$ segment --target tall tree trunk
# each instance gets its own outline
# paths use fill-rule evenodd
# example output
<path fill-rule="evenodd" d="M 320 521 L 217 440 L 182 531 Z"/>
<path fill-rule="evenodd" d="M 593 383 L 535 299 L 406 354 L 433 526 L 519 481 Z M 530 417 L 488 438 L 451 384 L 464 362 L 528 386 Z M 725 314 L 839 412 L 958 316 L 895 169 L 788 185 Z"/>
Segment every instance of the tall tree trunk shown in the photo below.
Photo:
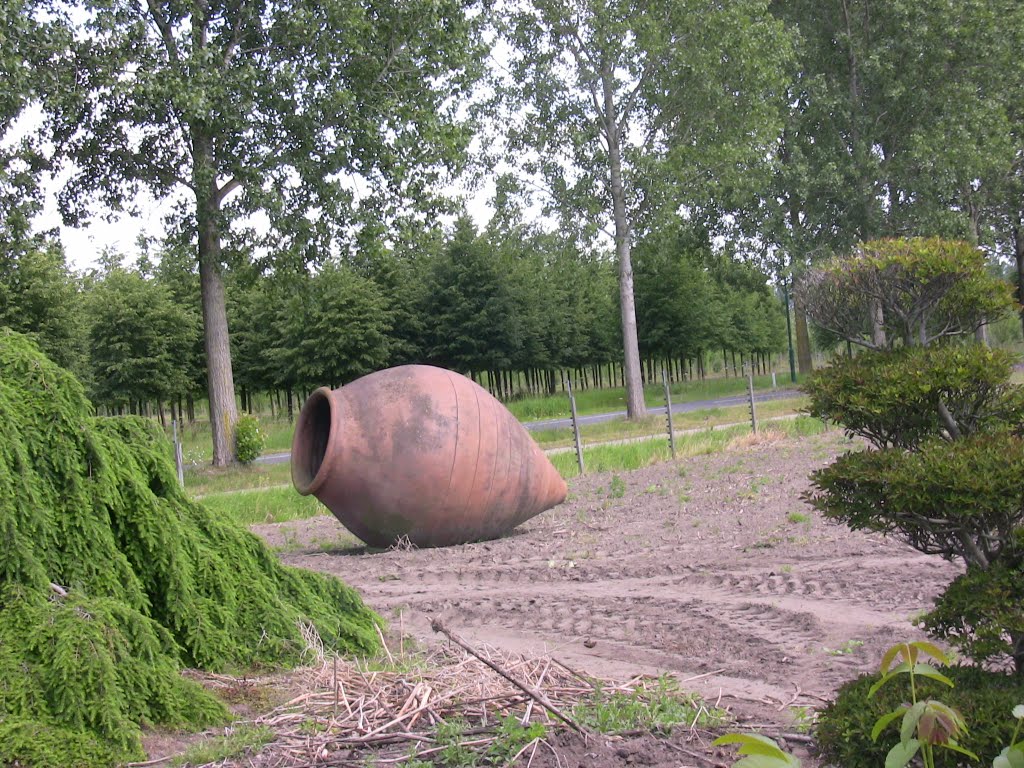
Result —
<path fill-rule="evenodd" d="M 870 320 L 873 345 L 878 349 L 884 349 L 887 345 L 887 339 L 884 324 L 884 310 L 881 302 L 877 300 L 872 300 L 870 307 L 871 316 Z"/>
<path fill-rule="evenodd" d="M 238 415 L 234 389 L 226 308 L 226 301 L 221 264 L 221 247 L 219 225 L 222 190 L 218 189 L 214 161 L 212 140 L 197 123 L 192 128 L 194 179 L 197 198 L 197 212 L 200 278 L 205 347 L 208 373 L 208 390 L 214 466 L 225 466 L 235 461 L 234 433 Z"/>
<path fill-rule="evenodd" d="M 796 340 L 798 369 L 800 376 L 809 375 L 813 370 L 813 361 L 806 315 L 798 299 L 794 304 L 794 328 Z"/>
<path fill-rule="evenodd" d="M 1019 219 L 1013 230 L 1014 252 L 1017 271 L 1017 300 L 1023 306 L 1020 314 L 1022 325 L 1022 330 L 1024 330 L 1024 219 Z"/>
<path fill-rule="evenodd" d="M 980 221 L 981 207 L 978 203 L 976 193 L 969 188 L 964 192 L 967 202 L 966 206 L 969 216 L 969 242 L 976 247 L 980 246 L 981 234 L 981 225 Z M 975 330 L 975 338 L 977 342 L 990 347 L 988 323 L 982 317 L 982 321 Z"/>
<path fill-rule="evenodd" d="M 641 376 L 631 257 L 631 233 L 627 215 L 622 174 L 620 138 L 614 95 L 614 76 L 610 63 L 604 62 L 601 69 L 601 77 L 604 101 L 603 128 L 607 141 L 616 248 L 619 270 L 619 281 L 624 358 L 625 399 L 628 419 L 637 419 L 646 416 Z"/>

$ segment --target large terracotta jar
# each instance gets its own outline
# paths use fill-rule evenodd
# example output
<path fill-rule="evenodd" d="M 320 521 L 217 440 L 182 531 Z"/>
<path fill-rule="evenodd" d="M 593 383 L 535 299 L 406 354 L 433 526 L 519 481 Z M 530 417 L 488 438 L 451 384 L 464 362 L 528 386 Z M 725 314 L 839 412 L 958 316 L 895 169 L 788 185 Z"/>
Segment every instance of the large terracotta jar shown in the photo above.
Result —
<path fill-rule="evenodd" d="M 315 495 L 353 533 L 372 547 L 386 547 L 405 539 L 422 548 L 497 538 L 535 515 L 565 500 L 567 485 L 521 424 L 488 392 L 461 374 L 430 366 L 409 365 L 372 373 L 336 390 L 321 387 L 310 396 L 300 412 L 292 444 L 292 480 L 299 493 Z"/>

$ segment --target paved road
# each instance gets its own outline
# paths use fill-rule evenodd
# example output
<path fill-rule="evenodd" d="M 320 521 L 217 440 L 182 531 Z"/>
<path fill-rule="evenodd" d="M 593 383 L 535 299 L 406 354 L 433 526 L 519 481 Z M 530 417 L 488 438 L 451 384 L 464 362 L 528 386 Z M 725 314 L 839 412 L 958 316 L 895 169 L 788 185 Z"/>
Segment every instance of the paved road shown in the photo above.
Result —
<path fill-rule="evenodd" d="M 708 409 L 744 405 L 749 402 L 746 394 L 707 400 L 673 403 L 672 409 L 673 413 L 684 413 Z M 525 427 L 532 431 L 566 428 L 571 427 L 571 419 L 567 417 L 540 421 L 524 422 Z M 626 417 L 626 410 L 579 416 L 578 421 L 580 425 L 595 424 L 620 419 Z M 780 389 L 772 391 L 755 393 L 755 401 L 759 402 L 796 397 L 800 394 L 796 389 Z M 664 405 L 646 408 L 649 415 L 664 414 Z"/>
<path fill-rule="evenodd" d="M 748 400 L 746 395 L 738 395 L 707 400 L 700 400 L 673 404 L 672 409 L 673 413 L 684 413 L 715 408 L 727 407 L 747 404 Z M 540 421 L 524 422 L 523 426 L 530 431 L 566 428 L 571 427 L 571 419 L 567 417 Z M 581 425 L 595 424 L 620 419 L 626 416 L 625 410 L 580 416 L 578 420 Z M 761 402 L 797 397 L 800 393 L 794 389 L 779 389 L 771 391 L 755 393 L 755 402 Z M 277 464 L 289 461 L 291 452 L 282 452 L 262 456 L 256 459 L 257 464 Z M 647 408 L 648 414 L 655 415 L 664 413 L 664 406 L 655 406 Z"/>

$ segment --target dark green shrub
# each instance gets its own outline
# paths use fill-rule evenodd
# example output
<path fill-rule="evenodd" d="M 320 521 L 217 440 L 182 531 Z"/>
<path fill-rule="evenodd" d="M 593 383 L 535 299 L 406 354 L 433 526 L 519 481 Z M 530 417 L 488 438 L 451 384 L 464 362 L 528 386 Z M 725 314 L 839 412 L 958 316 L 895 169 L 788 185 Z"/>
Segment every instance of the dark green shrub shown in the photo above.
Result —
<path fill-rule="evenodd" d="M 905 686 L 882 687 L 869 701 L 867 694 L 872 685 L 880 679 L 880 674 L 863 675 L 841 687 L 835 700 L 820 715 L 816 732 L 817 740 L 825 758 L 844 768 L 877 768 L 884 765 L 887 752 L 899 739 L 898 729 L 894 727 L 882 732 L 877 742 L 871 742 L 870 734 L 877 719 L 911 698 Z M 918 699 L 932 698 L 941 700 L 958 710 L 968 725 L 969 732 L 959 743 L 981 757 L 981 765 L 988 765 L 1010 741 L 1014 731 L 1013 707 L 1024 702 L 1024 678 L 986 671 L 973 667 L 950 667 L 941 671 L 956 683 L 953 689 L 929 680 L 919 680 Z M 951 752 L 940 751 L 935 754 L 937 766 L 979 765 Z"/>
<path fill-rule="evenodd" d="M 877 241 L 860 245 L 851 256 L 835 259 L 809 272 L 800 288 L 801 298 L 816 323 L 869 350 L 853 358 L 841 359 L 809 379 L 810 414 L 840 423 L 848 433 L 869 440 L 871 449 L 846 455 L 811 476 L 815 489 L 805 497 L 826 516 L 855 528 L 892 534 L 924 553 L 963 559 L 971 569 L 968 583 L 987 599 L 972 603 L 965 588 L 941 601 L 926 625 L 979 662 L 1007 650 L 1024 672 L 1024 603 L 1017 598 L 1003 603 L 999 597 L 1019 594 L 1007 574 L 1018 571 L 1022 556 L 1019 532 L 1024 524 L 1024 501 L 1019 490 L 1024 471 L 1024 388 L 1010 382 L 1012 357 L 977 344 L 954 343 L 947 337 L 967 335 L 983 322 L 994 320 L 1011 305 L 1007 289 L 987 273 L 982 252 L 968 244 L 931 239 Z"/>
<path fill-rule="evenodd" d="M 925 439 L 939 436 L 947 427 L 940 414 L 940 402 L 948 410 L 962 435 L 968 435 L 1007 423 L 1024 423 L 1024 389 L 1009 382 L 1014 357 L 1005 351 L 993 350 L 981 345 L 947 345 L 905 348 L 891 351 L 863 353 L 851 358 L 845 357 L 834 360 L 830 366 L 812 374 L 805 388 L 810 397 L 809 413 L 813 416 L 841 424 L 847 433 L 865 438 L 878 448 L 895 447 L 913 451 Z"/>
<path fill-rule="evenodd" d="M 96 768 L 115 764 L 131 759 L 131 754 L 118 751 L 89 732 L 35 721 L 16 718 L 0 719 L 0 755 L 7 766 L 24 766 L 34 768 Z"/>
<path fill-rule="evenodd" d="M 982 661 L 1005 654 L 1013 657 L 1018 670 L 1024 669 L 1024 569 L 1024 562 L 1012 563 L 998 562 L 986 569 L 973 566 L 955 580 L 936 601 L 935 608 L 924 617 L 924 625 L 933 635 L 944 638 L 974 660 Z"/>
<path fill-rule="evenodd" d="M 245 414 L 240 416 L 236 424 L 235 438 L 236 448 L 236 457 L 238 462 L 244 465 L 248 465 L 257 459 L 264 449 L 266 442 L 265 435 L 260 428 L 259 420 L 254 416 Z"/>
<path fill-rule="evenodd" d="M 1024 525 L 1024 505 L 1021 498 L 1021 483 L 1024 476 L 1024 439 L 1004 431 L 991 431 L 952 442 L 932 437 L 912 452 L 894 448 L 847 453 L 811 476 L 815 490 L 805 497 L 825 515 L 852 528 L 892 534 L 924 553 L 961 557 L 970 564 L 986 567 L 1002 557 L 1015 557 L 1019 545 L 1012 532 Z"/>
<path fill-rule="evenodd" d="M 896 344 L 925 346 L 942 337 L 969 335 L 983 322 L 995 320 L 1013 306 L 1008 284 L 989 275 L 982 250 L 966 242 L 930 238 L 880 239 L 860 244 L 852 254 L 831 259 L 806 273 L 796 288 L 799 299 L 817 325 L 850 342 L 873 348 Z M 885 331 L 886 343 L 880 345 L 872 330 L 872 319 Z M 881 324 L 876 313 L 881 308 Z"/>

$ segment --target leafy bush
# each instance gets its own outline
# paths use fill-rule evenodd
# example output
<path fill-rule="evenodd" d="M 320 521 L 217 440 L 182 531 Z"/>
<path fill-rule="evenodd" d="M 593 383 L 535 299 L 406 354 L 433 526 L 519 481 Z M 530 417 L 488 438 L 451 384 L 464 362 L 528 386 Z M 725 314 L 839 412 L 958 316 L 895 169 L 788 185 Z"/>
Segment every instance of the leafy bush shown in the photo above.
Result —
<path fill-rule="evenodd" d="M 968 243 L 931 238 L 877 240 L 861 244 L 851 255 L 834 258 L 808 273 L 797 286 L 799 299 L 817 325 L 852 343 L 874 348 L 882 347 L 871 331 L 872 321 L 878 322 L 877 310 L 881 310 L 879 327 L 884 330 L 888 347 L 896 343 L 925 346 L 939 338 L 971 333 L 983 322 L 995 320 L 1012 305 L 1009 285 L 987 274 L 983 252 Z"/>
<path fill-rule="evenodd" d="M 970 566 L 967 572 L 956 578 L 936 601 L 935 608 L 924 617 L 924 625 L 932 634 L 950 641 L 973 660 L 982 661 L 1005 654 L 1012 656 L 1019 670 L 1024 668 L 1024 648 L 1021 641 L 1024 635 L 1024 563 L 1019 560 L 1015 563 L 998 562 L 986 569 Z"/>
<path fill-rule="evenodd" d="M 1020 595 L 1010 575 L 1021 571 L 1024 517 L 1019 484 L 1024 468 L 1024 388 L 1010 383 L 1011 357 L 978 345 L 956 345 L 948 337 L 969 332 L 1011 306 L 1006 287 L 987 274 L 981 252 L 965 243 L 917 239 L 866 242 L 853 254 L 812 270 L 799 290 L 815 322 L 870 350 L 813 375 L 808 384 L 812 415 L 841 423 L 848 433 L 868 439 L 873 449 L 846 455 L 811 476 L 815 489 L 806 497 L 824 515 L 853 527 L 895 535 L 924 553 L 963 559 L 972 570 L 926 621 L 928 627 L 980 662 L 1001 650 L 1011 653 L 1019 671 L 1024 674 L 1024 601 L 1000 599 Z M 967 599 L 967 584 L 986 599 L 975 602 Z"/>
<path fill-rule="evenodd" d="M 1024 525 L 1024 506 L 1021 502 L 1021 479 L 1024 475 L 1024 439 L 1005 432 L 989 432 L 950 442 L 934 437 L 921 444 L 915 453 L 895 448 L 848 453 L 811 475 L 815 489 L 806 498 L 825 515 L 850 527 L 893 534 L 924 553 L 961 557 L 970 564 L 987 567 L 1001 557 L 1015 558 L 1020 542 L 1010 533 Z"/>
<path fill-rule="evenodd" d="M 260 428 L 259 420 L 253 415 L 245 414 L 240 416 L 236 424 L 235 438 L 236 448 L 236 457 L 238 462 L 244 465 L 250 464 L 259 457 L 266 445 L 266 437 Z"/>
<path fill-rule="evenodd" d="M 918 681 L 918 699 L 938 698 L 959 711 L 969 727 L 969 733 L 959 740 L 961 745 L 979 755 L 986 764 L 1010 742 L 1014 732 L 1013 708 L 1024 700 L 1024 679 L 970 667 L 950 667 L 942 670 L 955 684 L 954 689 L 928 679 Z M 885 764 L 886 756 L 892 746 L 892 740 L 881 737 L 874 743 L 870 736 L 875 722 L 884 714 L 898 707 L 907 700 L 907 691 L 897 686 L 882 688 L 868 700 L 869 689 L 882 678 L 878 673 L 859 677 L 841 687 L 835 700 L 820 714 L 816 734 L 818 743 L 828 760 L 845 768 L 875 768 Z M 936 766 L 972 765 L 967 758 L 945 751 L 936 753 Z"/>
<path fill-rule="evenodd" d="M 812 416 L 841 424 L 848 434 L 863 437 L 878 448 L 892 447 L 913 450 L 926 439 L 940 436 L 948 427 L 941 415 L 940 403 L 947 409 L 962 436 L 972 434 L 1009 422 L 1017 424 L 1024 422 L 1024 390 L 1009 382 L 1014 357 L 1008 353 L 978 345 L 944 345 L 929 347 L 914 347 L 882 352 L 873 352 L 835 359 L 830 366 L 812 374 L 806 386 L 811 401 L 808 410 Z"/>

